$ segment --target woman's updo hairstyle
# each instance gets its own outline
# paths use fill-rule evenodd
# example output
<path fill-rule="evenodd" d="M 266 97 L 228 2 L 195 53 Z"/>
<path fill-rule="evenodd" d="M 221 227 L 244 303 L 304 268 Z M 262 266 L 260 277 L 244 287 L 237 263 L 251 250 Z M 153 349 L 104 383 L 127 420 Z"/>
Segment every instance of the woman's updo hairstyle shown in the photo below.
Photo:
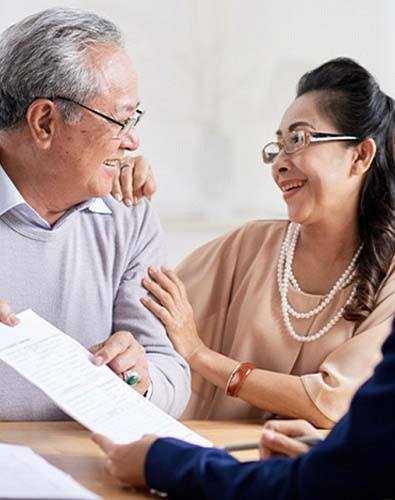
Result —
<path fill-rule="evenodd" d="M 329 118 L 342 134 L 357 136 L 362 139 L 371 138 L 376 142 L 377 151 L 371 167 L 367 173 L 360 196 L 358 220 L 360 237 L 364 245 L 357 262 L 357 272 L 356 279 L 359 284 L 353 301 L 346 309 L 344 318 L 351 321 L 363 321 L 374 308 L 378 290 L 390 267 L 395 251 L 395 121 L 394 100 L 383 92 L 374 78 L 368 71 L 351 59 L 345 58 L 336 58 L 305 74 L 298 83 L 297 92 L 298 97 L 309 92 L 319 92 L 318 100 L 320 111 Z"/>

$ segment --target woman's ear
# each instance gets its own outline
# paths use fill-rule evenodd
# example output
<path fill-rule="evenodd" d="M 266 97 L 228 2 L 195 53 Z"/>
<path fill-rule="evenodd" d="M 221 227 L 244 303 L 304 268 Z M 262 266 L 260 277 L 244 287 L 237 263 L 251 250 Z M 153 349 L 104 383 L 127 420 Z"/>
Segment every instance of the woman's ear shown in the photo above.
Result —
<path fill-rule="evenodd" d="M 26 121 L 32 137 L 37 147 L 41 149 L 49 149 L 53 139 L 55 131 L 56 122 L 59 117 L 59 114 L 53 102 L 48 99 L 43 98 L 34 100 L 30 105 L 26 114 Z"/>
<path fill-rule="evenodd" d="M 362 141 L 356 148 L 353 156 L 353 160 L 351 172 L 352 175 L 364 175 L 370 168 L 376 153 L 376 143 L 371 137 Z"/>

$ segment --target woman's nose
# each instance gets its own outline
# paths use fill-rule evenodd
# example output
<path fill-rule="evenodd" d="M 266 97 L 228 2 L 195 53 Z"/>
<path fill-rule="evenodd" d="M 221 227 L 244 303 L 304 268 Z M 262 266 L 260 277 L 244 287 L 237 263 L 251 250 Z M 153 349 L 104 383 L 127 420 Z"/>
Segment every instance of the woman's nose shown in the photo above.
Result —
<path fill-rule="evenodd" d="M 282 150 L 277 156 L 274 162 L 273 161 L 272 170 L 273 174 L 275 173 L 284 172 L 288 171 L 290 169 L 290 165 L 289 165 L 287 156 Z"/>

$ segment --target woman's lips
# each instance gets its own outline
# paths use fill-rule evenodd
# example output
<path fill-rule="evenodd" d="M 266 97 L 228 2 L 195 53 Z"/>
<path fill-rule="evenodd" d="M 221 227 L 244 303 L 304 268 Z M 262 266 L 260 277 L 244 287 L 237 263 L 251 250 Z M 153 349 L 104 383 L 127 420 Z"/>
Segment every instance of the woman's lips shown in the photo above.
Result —
<path fill-rule="evenodd" d="M 294 196 L 304 188 L 305 184 L 301 185 L 303 186 L 293 188 L 288 191 L 283 192 L 283 196 L 284 200 L 288 200 L 290 198 Z"/>

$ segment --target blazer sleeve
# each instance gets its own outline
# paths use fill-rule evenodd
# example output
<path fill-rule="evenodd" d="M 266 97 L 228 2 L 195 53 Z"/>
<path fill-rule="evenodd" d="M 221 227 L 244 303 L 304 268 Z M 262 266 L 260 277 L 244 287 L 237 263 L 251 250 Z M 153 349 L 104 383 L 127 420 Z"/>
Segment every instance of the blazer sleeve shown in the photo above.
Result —
<path fill-rule="evenodd" d="M 324 442 L 311 449 L 307 454 L 296 459 L 276 458 L 270 460 L 241 463 L 221 450 L 200 447 L 172 439 L 159 439 L 150 447 L 145 466 L 146 479 L 150 487 L 167 492 L 172 500 L 191 499 L 234 500 L 244 498 L 251 500 L 376 500 L 395 497 L 395 484 L 393 478 L 393 458 L 395 454 L 395 378 L 395 335 L 394 331 L 384 346 L 384 360 L 376 369 L 373 377 L 360 388 L 352 402 L 350 411 L 335 427 Z"/>
<path fill-rule="evenodd" d="M 375 308 L 369 316 L 357 328 L 354 334 L 350 339 L 330 353 L 322 362 L 317 373 L 303 375 L 301 379 L 307 392 L 318 409 L 328 418 L 334 422 L 338 421 L 348 410 L 349 403 L 359 386 L 371 376 L 375 367 L 381 359 L 381 348 L 391 329 L 392 320 L 395 312 L 395 274 L 392 267 L 378 294 Z"/>

